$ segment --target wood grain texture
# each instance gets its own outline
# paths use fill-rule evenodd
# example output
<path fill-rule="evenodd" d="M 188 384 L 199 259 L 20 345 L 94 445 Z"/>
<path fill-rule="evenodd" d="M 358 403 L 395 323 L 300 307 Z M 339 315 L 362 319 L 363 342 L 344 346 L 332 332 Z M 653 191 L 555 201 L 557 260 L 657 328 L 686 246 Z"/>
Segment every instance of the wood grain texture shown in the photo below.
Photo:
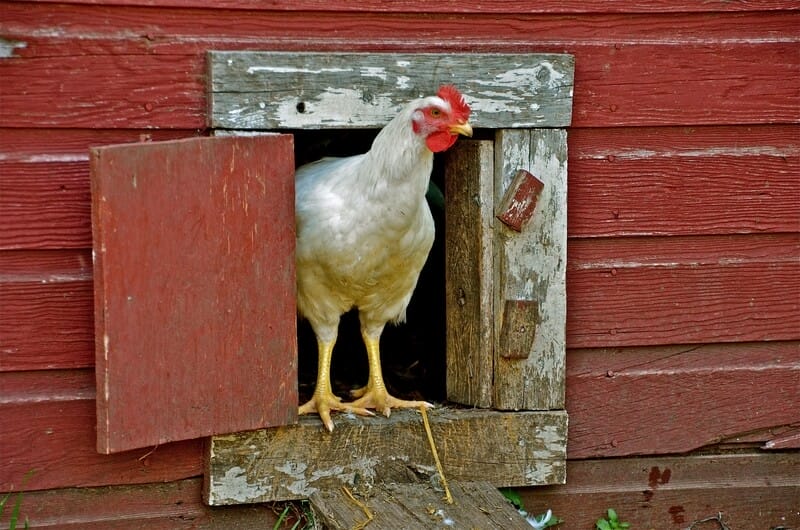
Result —
<path fill-rule="evenodd" d="M 520 168 L 535 174 L 544 184 L 536 214 L 521 233 L 511 230 L 498 220 L 494 220 L 494 311 L 495 323 L 494 380 L 503 382 L 494 386 L 493 406 L 505 410 L 542 410 L 563 408 L 564 399 L 564 371 L 566 306 L 567 226 L 567 156 L 566 131 L 538 129 L 524 130 L 497 130 L 495 152 L 494 185 L 495 204 L 499 204 Z M 521 336 L 513 335 L 514 342 L 502 342 L 508 335 L 501 334 L 506 318 L 503 309 L 508 307 L 507 301 L 519 300 L 537 304 L 538 321 L 532 323 Z M 518 350 L 522 344 L 531 344 L 531 352 L 524 358 L 501 349 Z"/>
<path fill-rule="evenodd" d="M 797 502 L 800 497 L 800 452 L 779 454 L 760 454 L 756 453 L 689 456 L 570 461 L 567 469 L 569 480 L 565 485 L 526 489 L 521 491 L 526 508 L 533 513 L 542 513 L 549 509 L 565 520 L 564 526 L 568 528 L 590 528 L 609 506 L 614 506 L 622 521 L 630 522 L 633 528 L 647 529 L 684 530 L 696 521 L 721 514 L 730 529 L 795 528 L 800 527 L 800 513 Z M 694 528 L 720 528 L 713 521 Z"/>
<path fill-rule="evenodd" d="M 418 52 L 571 53 L 577 58 L 573 126 L 678 125 L 799 122 L 800 88 L 796 29 L 800 15 L 796 12 L 662 15 L 606 15 L 563 18 L 543 15 L 442 15 L 433 27 L 425 14 L 331 13 L 310 19 L 305 12 L 252 12 L 241 25 L 241 11 L 77 6 L 9 4 L 5 11 L 14 23 L 3 33 L 12 41 L 25 43 L 0 68 L 9 86 L 0 95 L 0 126 L 111 127 L 203 127 L 206 111 L 203 82 L 205 50 L 266 49 L 287 51 Z M 470 42 L 464 42 L 465 28 L 469 28 Z"/>
<path fill-rule="evenodd" d="M 800 173 L 800 156 L 795 141 L 797 126 L 770 125 L 751 127 L 649 128 L 569 129 L 569 178 L 572 183 L 568 204 L 568 228 L 570 237 L 596 237 L 634 235 L 671 235 L 800 232 L 800 219 L 795 212 L 800 196 L 796 175 Z M 192 136 L 192 131 L 141 131 L 0 129 L 0 216 L 7 230 L 0 231 L 0 245 L 6 248 L 87 248 L 91 247 L 88 194 L 88 147 L 104 144 L 138 141 L 141 136 L 155 140 Z M 4 213 L 14 209 L 26 223 Z"/>
<path fill-rule="evenodd" d="M 419 412 L 412 410 L 398 410 L 390 418 L 378 417 L 366 419 L 339 415 L 334 433 L 324 431 L 318 418 L 300 418 L 298 425 L 213 437 L 208 445 L 205 495 L 210 506 L 307 497 L 323 489 L 338 489 L 343 485 L 367 488 L 375 484 L 395 482 L 417 482 L 420 474 L 426 477 L 437 473 Z M 564 458 L 567 416 L 562 411 L 505 413 L 487 410 L 435 409 L 428 414 L 434 438 L 447 479 L 455 481 L 488 481 L 497 486 L 517 486 L 564 482 Z"/>
<path fill-rule="evenodd" d="M 795 340 L 799 329 L 796 293 L 800 292 L 799 237 L 795 234 L 690 237 L 589 239 L 570 241 L 568 250 L 567 345 L 572 348 L 774 340 Z M 21 283 L 0 284 L 7 302 L 19 310 L 1 313 L 4 329 L 14 337 L 13 350 L 3 362 L 3 370 L 86 366 L 91 360 L 87 342 L 92 338 L 91 321 L 92 284 L 86 279 L 46 281 L 53 274 L 42 272 Z M 71 348 L 64 337 L 81 337 Z M 63 328 L 59 320 L 84 324 Z M 68 259 L 73 260 L 87 259 L 84 254 Z M 30 255 L 33 261 L 40 255 L 37 250 Z"/>
<path fill-rule="evenodd" d="M 488 128 L 565 127 L 571 122 L 574 60 L 570 55 L 514 54 L 358 54 L 254 52 L 212 52 L 208 53 L 209 87 L 209 126 L 232 129 L 353 128 L 380 128 L 393 118 L 408 101 L 435 93 L 441 85 L 452 84 L 459 88 L 472 111 L 470 121 L 474 127 Z"/>
<path fill-rule="evenodd" d="M 435 488 L 429 483 L 407 484 L 387 484 L 374 488 L 359 501 L 374 515 L 368 525 L 371 530 L 395 530 L 401 528 L 427 529 L 454 528 L 470 528 L 516 530 L 529 530 L 531 526 L 494 486 L 486 482 L 453 482 L 449 484 L 453 499 L 452 505 L 445 502 L 441 486 Z M 342 490 L 333 489 L 314 493 L 310 499 L 312 506 L 325 527 L 331 530 L 350 530 L 365 522 L 367 518 L 361 506 L 352 501 Z"/>
<path fill-rule="evenodd" d="M 795 127 L 741 128 L 725 127 L 721 128 L 663 129 L 638 129 L 572 130 L 570 137 L 570 177 L 572 191 L 569 202 L 569 227 L 571 237 L 725 234 L 732 233 L 800 232 L 800 220 L 796 205 L 800 203 L 800 152 L 796 140 L 799 130 Z"/>
<path fill-rule="evenodd" d="M 294 256 L 293 143 L 289 135 L 252 137 L 202 138 L 100 148 L 92 150 L 95 321 L 98 451 L 108 453 L 191 438 L 290 423 L 296 420 L 297 364 Z"/>
<path fill-rule="evenodd" d="M 35 471 L 25 484 L 26 490 L 171 481 L 200 475 L 202 471 L 202 439 L 164 445 L 112 455 L 101 455 L 96 452 L 95 378 L 92 370 L 59 371 L 46 370 L 0 374 L 0 432 L 4 433 L 3 442 L 0 446 L 0 491 L 11 491 L 31 469 Z"/>
<path fill-rule="evenodd" d="M 445 179 L 446 206 L 445 211 L 446 295 L 447 327 L 446 331 L 447 397 L 454 402 L 480 407 L 490 407 L 492 403 L 494 372 L 493 262 L 494 200 L 494 141 L 460 141 L 448 152 Z"/>
<path fill-rule="evenodd" d="M 570 241 L 569 251 L 567 310 L 567 343 L 570 348 L 797 339 L 800 323 L 800 233 L 764 236 L 631 238 Z"/>
<path fill-rule="evenodd" d="M 75 368 L 92 366 L 94 361 L 93 349 L 92 288 L 91 256 L 88 252 L 58 251 L 0 251 L 0 361 L 0 371 L 30 370 L 56 368 Z"/>
<path fill-rule="evenodd" d="M 568 453 L 570 458 L 606 457 L 657 453 L 681 453 L 769 427 L 792 424 L 797 421 L 797 405 L 800 401 L 800 342 L 779 342 L 642 348 L 570 350 L 568 354 L 567 399 L 566 407 L 570 414 Z M 761 432 L 759 440 L 771 440 L 775 435 Z"/>
<path fill-rule="evenodd" d="M 322 0 L 301 0 L 290 2 L 274 2 L 267 6 L 270 10 L 285 11 L 336 11 L 351 12 L 474 13 L 605 13 L 616 12 L 626 13 L 705 12 L 785 10 L 796 8 L 790 0 L 764 0 L 760 1 L 742 0 L 734 3 L 724 0 L 717 0 L 702 2 L 659 0 L 661 1 L 619 0 L 614 2 L 570 0 L 566 1 L 546 0 L 533 3 L 510 0 L 500 0 L 487 4 L 479 0 L 440 0 L 435 3 L 419 0 L 408 0 L 385 2 L 378 0 L 345 0 L 333 3 Z M 208 7 L 206 3 L 199 0 L 71 0 L 71 3 L 105 5 L 197 7 Z M 215 7 L 227 9 L 264 9 L 264 3 L 259 0 L 216 0 Z M 43 2 L 54 2 L 59 0 L 37 0 Z"/>
<path fill-rule="evenodd" d="M 201 497 L 202 478 L 193 478 L 172 482 L 127 486 L 58 489 L 38 492 L 26 492 L 22 498 L 21 515 L 29 521 L 29 528 L 55 528 L 73 530 L 137 530 L 143 528 L 158 530 L 189 529 L 213 529 L 250 530 L 254 528 L 272 528 L 278 517 L 270 505 L 253 505 L 212 509 L 202 504 Z M 7 523 L 8 512 L 0 518 L 0 524 Z"/>

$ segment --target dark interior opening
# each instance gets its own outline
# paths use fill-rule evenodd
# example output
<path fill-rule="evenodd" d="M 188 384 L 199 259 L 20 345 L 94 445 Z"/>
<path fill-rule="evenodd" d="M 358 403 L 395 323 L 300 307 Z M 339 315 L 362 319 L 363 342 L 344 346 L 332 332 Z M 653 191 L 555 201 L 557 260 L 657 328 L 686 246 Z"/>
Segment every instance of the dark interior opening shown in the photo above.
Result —
<path fill-rule="evenodd" d="M 429 203 L 436 225 L 435 241 L 412 298 L 407 313 L 407 323 L 396 326 L 388 323 L 381 338 L 381 355 L 384 377 L 390 393 L 402 399 L 421 399 L 437 402 L 445 401 L 445 325 L 444 204 L 440 193 L 438 199 L 429 191 Z M 350 400 L 349 391 L 366 384 L 368 368 L 365 349 L 360 335 L 357 311 L 353 310 L 342 317 L 332 363 L 331 376 L 334 393 L 345 400 Z M 295 136 L 295 156 L 297 166 L 328 156 L 348 156 L 368 151 L 378 130 L 348 130 L 322 131 L 297 130 L 292 132 Z M 298 319 L 298 362 L 300 403 L 310 398 L 316 381 L 317 363 L 316 339 L 307 320 Z M 443 156 L 436 155 L 432 179 L 438 190 L 444 190 L 443 175 L 444 171 Z"/>

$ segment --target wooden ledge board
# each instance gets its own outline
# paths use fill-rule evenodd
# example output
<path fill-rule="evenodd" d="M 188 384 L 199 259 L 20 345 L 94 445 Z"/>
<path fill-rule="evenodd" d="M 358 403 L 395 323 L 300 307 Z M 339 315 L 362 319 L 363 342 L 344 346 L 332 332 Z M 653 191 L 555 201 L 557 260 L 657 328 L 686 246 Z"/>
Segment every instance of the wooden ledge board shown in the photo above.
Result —
<path fill-rule="evenodd" d="M 477 528 L 481 529 L 500 528 L 508 530 L 530 530 L 531 526 L 503 496 L 496 487 L 487 482 L 451 483 L 450 488 L 454 500 L 454 504 L 447 504 L 443 499 L 443 492 L 429 484 L 387 484 L 374 489 L 364 498 L 358 498 L 372 514 L 373 518 L 365 528 L 369 530 L 389 530 L 401 528 L 427 529 L 456 528 Z M 340 489 L 315 493 L 310 500 L 317 516 L 329 529 L 336 530 L 350 530 L 367 520 L 365 512 Z"/>
<path fill-rule="evenodd" d="M 336 427 L 333 433 L 327 433 L 317 417 L 302 417 L 296 425 L 211 437 L 208 442 L 204 495 L 209 505 L 223 505 L 307 498 L 320 491 L 340 490 L 342 485 L 359 488 L 388 483 L 410 483 L 435 474 L 435 466 L 420 414 L 414 410 L 398 410 L 389 417 L 360 418 L 340 414 L 335 417 Z M 462 410 L 439 408 L 429 412 L 431 427 L 446 478 L 451 481 L 486 481 L 497 487 L 514 487 L 565 483 L 567 415 L 564 411 L 506 412 L 478 409 Z"/>

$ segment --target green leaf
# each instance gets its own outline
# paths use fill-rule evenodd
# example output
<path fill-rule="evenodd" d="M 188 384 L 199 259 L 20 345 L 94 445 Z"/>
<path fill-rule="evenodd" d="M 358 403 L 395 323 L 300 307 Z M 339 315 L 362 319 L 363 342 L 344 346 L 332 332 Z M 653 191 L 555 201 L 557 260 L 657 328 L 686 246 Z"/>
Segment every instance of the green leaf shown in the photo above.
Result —
<path fill-rule="evenodd" d="M 596 523 L 596 528 L 599 530 L 612 530 L 612 528 L 608 521 L 604 519 L 599 519 Z"/>
<path fill-rule="evenodd" d="M 518 509 L 524 509 L 523 502 L 519 493 L 515 490 L 508 488 L 501 488 L 500 491 L 506 499 L 514 505 Z"/>
<path fill-rule="evenodd" d="M 614 509 L 610 508 L 607 511 L 608 516 L 608 520 L 613 523 L 618 521 L 618 517 L 616 512 Z"/>

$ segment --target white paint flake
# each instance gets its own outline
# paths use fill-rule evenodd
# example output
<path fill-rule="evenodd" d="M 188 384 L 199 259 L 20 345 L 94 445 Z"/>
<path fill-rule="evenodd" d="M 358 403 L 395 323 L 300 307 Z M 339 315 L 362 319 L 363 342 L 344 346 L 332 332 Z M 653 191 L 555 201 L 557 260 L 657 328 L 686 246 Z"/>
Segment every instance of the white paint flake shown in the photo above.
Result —
<path fill-rule="evenodd" d="M 410 78 L 406 76 L 398 76 L 396 82 L 396 84 L 397 88 L 401 89 L 405 89 L 410 88 L 409 82 Z"/>
<path fill-rule="evenodd" d="M 387 74 L 385 68 L 381 67 L 360 67 L 360 75 L 363 77 L 371 77 L 378 78 L 384 81 L 388 80 L 387 79 Z"/>
<path fill-rule="evenodd" d="M 212 491 L 211 505 L 218 503 L 214 501 L 233 501 L 239 503 L 251 502 L 271 493 L 272 487 L 263 480 L 258 480 L 254 483 L 248 482 L 245 470 L 238 466 L 234 466 L 226 471 L 224 477 L 214 481 L 214 487 Z"/>
<path fill-rule="evenodd" d="M 252 66 L 247 69 L 247 74 L 253 74 L 257 72 L 280 73 L 306 73 L 311 74 L 352 72 L 353 68 L 325 68 L 315 69 L 301 68 L 286 66 Z"/>
<path fill-rule="evenodd" d="M 9 39 L 0 38 L 0 58 L 9 58 L 14 57 L 16 49 L 22 49 L 27 47 L 27 43 L 22 41 L 8 40 Z"/>

